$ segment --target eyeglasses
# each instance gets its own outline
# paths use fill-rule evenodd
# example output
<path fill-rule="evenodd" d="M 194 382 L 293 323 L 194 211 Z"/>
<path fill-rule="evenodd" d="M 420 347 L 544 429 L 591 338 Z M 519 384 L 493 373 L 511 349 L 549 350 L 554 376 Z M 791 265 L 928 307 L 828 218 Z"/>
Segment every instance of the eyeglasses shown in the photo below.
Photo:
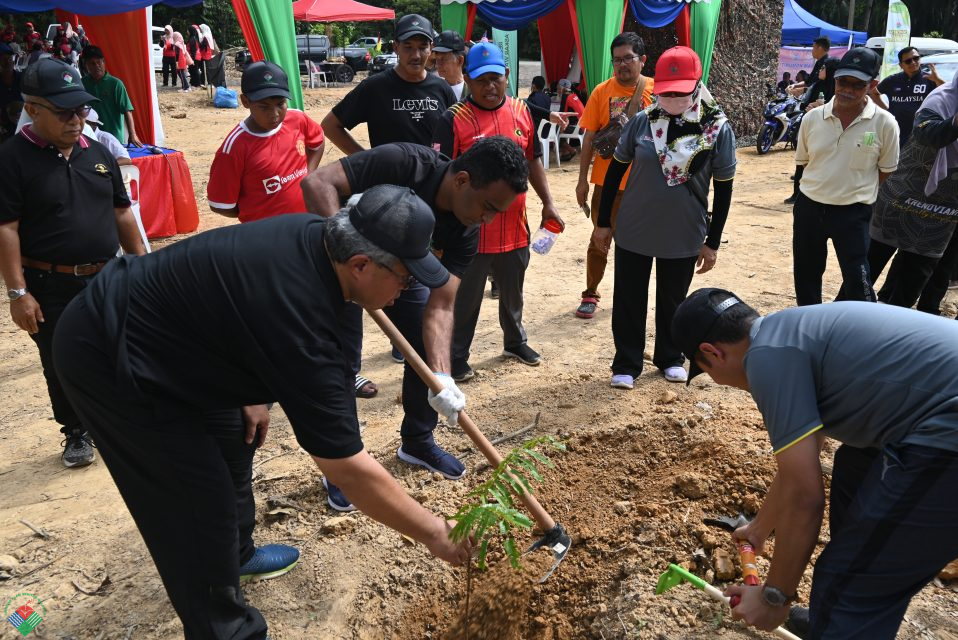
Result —
<path fill-rule="evenodd" d="M 415 281 L 415 277 L 411 274 L 405 276 L 397 272 L 390 267 L 386 265 L 377 263 L 378 265 L 392 273 L 398 279 L 403 289 L 409 288 Z"/>
<path fill-rule="evenodd" d="M 916 56 L 906 59 L 902 60 L 902 64 L 910 65 L 911 64 L 917 64 L 920 62 L 921 56 Z"/>
<path fill-rule="evenodd" d="M 91 108 L 88 104 L 74 109 L 55 109 L 53 108 L 38 102 L 27 102 L 30 104 L 41 107 L 51 112 L 60 121 L 64 123 L 71 121 L 74 116 L 78 117 L 80 120 L 84 119 L 89 115 Z"/>
<path fill-rule="evenodd" d="M 629 64 L 635 61 L 640 59 L 640 56 L 632 55 L 619 58 L 615 57 L 611 59 L 613 66 L 620 66 Z"/>

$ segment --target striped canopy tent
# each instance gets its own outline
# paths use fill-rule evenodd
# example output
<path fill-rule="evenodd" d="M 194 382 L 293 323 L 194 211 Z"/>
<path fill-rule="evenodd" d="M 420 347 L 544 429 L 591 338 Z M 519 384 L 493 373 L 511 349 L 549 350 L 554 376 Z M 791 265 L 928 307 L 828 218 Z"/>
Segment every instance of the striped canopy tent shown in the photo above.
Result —
<path fill-rule="evenodd" d="M 573 51 L 578 51 L 586 86 L 590 92 L 600 83 L 612 75 L 612 64 L 608 52 L 613 38 L 622 30 L 627 10 L 631 9 L 638 22 L 649 28 L 659 28 L 675 22 L 679 43 L 696 49 L 703 63 L 704 73 L 703 80 L 707 80 L 721 0 L 441 0 L 442 29 L 454 29 L 467 37 L 471 34 L 476 14 L 492 27 L 503 30 L 517 30 L 533 20 L 537 20 L 546 77 L 549 83 L 565 77 Z"/>

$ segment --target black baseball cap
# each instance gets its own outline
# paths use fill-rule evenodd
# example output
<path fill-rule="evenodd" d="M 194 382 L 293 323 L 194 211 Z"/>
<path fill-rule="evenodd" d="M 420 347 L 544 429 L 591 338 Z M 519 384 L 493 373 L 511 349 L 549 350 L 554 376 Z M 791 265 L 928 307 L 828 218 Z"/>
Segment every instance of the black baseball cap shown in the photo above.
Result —
<path fill-rule="evenodd" d="M 82 49 L 82 57 L 84 61 L 90 59 L 104 59 L 104 55 L 101 48 L 97 46 L 93 45 L 88 45 Z"/>
<path fill-rule="evenodd" d="M 397 41 L 404 41 L 416 36 L 424 36 L 428 41 L 433 42 L 435 33 L 430 22 L 427 18 L 417 14 L 408 14 L 397 20 L 395 31 Z"/>
<path fill-rule="evenodd" d="M 290 98 L 287 73 L 278 65 L 268 61 L 259 61 L 247 65 L 243 72 L 241 80 L 241 92 L 251 101 L 256 101 L 272 97 L 279 97 Z"/>
<path fill-rule="evenodd" d="M 99 99 L 85 91 L 80 75 L 77 69 L 63 61 L 53 58 L 43 58 L 27 67 L 21 79 L 21 92 L 26 95 L 44 98 L 57 107 L 65 109 L 73 109 L 90 103 L 99 101 Z"/>
<path fill-rule="evenodd" d="M 867 82 L 872 80 L 878 76 L 881 66 L 881 58 L 874 50 L 864 47 L 855 47 L 846 52 L 842 57 L 834 74 L 834 78 L 849 76 Z"/>
<path fill-rule="evenodd" d="M 672 319 L 671 332 L 674 343 L 678 346 L 689 361 L 688 385 L 694 377 L 703 372 L 696 360 L 700 344 L 706 342 L 718 319 L 729 309 L 739 304 L 744 304 L 736 295 L 729 291 L 717 288 L 703 288 L 692 292 L 678 307 Z M 710 298 L 717 293 L 727 295 L 721 302 L 713 303 Z"/>
<path fill-rule="evenodd" d="M 457 31 L 453 30 L 447 30 L 440 33 L 436 39 L 432 48 L 433 51 L 441 53 L 444 52 L 450 52 L 458 54 L 464 53 L 465 49 L 465 44 L 463 39 Z"/>
<path fill-rule="evenodd" d="M 435 215 L 428 205 L 409 188 L 392 185 L 378 185 L 365 191 L 357 203 L 350 209 L 349 217 L 352 224 L 361 235 L 381 249 L 397 257 L 417 281 L 430 288 L 437 288 L 445 285 L 449 278 L 448 272 L 431 250 L 431 239 L 435 221 Z"/>

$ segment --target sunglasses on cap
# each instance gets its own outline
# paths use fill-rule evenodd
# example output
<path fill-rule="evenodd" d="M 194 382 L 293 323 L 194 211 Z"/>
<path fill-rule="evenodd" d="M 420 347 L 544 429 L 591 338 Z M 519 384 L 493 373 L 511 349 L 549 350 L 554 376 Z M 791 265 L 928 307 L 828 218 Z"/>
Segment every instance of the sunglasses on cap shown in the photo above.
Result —
<path fill-rule="evenodd" d="M 60 121 L 64 123 L 71 121 L 74 116 L 82 120 L 88 116 L 91 110 L 90 105 L 85 105 L 72 109 L 56 109 L 38 102 L 27 102 L 30 104 L 41 107 L 49 111 Z"/>

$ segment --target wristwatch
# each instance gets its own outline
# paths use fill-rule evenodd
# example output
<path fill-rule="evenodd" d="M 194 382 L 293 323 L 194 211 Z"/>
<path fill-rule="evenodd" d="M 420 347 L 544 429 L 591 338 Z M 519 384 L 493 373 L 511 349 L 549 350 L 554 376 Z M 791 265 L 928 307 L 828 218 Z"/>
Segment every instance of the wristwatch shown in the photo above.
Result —
<path fill-rule="evenodd" d="M 7 294 L 8 298 L 11 302 L 19 299 L 26 295 L 29 291 L 25 288 L 20 288 L 18 289 L 8 289 Z"/>
<path fill-rule="evenodd" d="M 762 593 L 764 601 L 770 606 L 775 607 L 781 607 L 789 604 L 797 599 L 797 593 L 789 596 L 774 586 L 766 585 L 763 589 Z"/>

